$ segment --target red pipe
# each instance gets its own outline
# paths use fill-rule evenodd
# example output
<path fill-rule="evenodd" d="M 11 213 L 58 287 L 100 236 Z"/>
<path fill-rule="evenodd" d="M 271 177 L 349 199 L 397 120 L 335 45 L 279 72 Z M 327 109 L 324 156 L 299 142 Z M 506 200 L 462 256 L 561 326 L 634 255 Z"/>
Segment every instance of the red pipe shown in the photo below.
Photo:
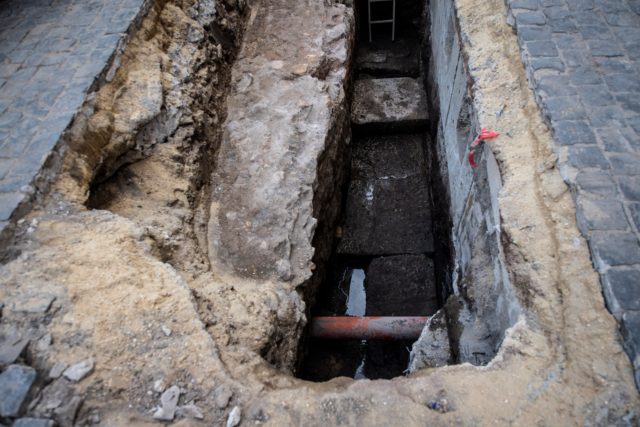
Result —
<path fill-rule="evenodd" d="M 311 335 L 316 338 L 333 339 L 359 339 L 392 340 L 417 339 L 429 318 L 425 316 L 385 317 L 357 317 L 338 316 L 334 317 L 318 317 L 312 318 L 311 325 Z"/>

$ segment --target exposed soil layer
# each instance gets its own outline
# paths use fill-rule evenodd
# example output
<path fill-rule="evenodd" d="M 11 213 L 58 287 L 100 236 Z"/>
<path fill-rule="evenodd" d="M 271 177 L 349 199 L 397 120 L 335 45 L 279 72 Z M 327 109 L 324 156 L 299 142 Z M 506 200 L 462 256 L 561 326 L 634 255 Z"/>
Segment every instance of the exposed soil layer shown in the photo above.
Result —
<path fill-rule="evenodd" d="M 253 0 L 245 10 L 243 1 L 211 1 L 158 2 L 133 39 L 115 80 L 88 102 L 51 169 L 54 191 L 41 196 L 41 204 L 21 223 L 0 267 L 1 324 L 19 327 L 31 341 L 20 361 L 36 368 L 38 378 L 24 410 L 29 415 L 59 417 L 49 407 L 54 389 L 79 398 L 76 421 L 81 424 L 146 425 L 154 422 L 164 389 L 176 385 L 180 407 L 198 406 L 207 425 L 306 425 L 637 425 L 640 405 L 630 364 L 622 349 L 614 320 L 606 310 L 585 242 L 576 227 L 574 203 L 557 170 L 549 136 L 527 84 L 516 39 L 507 23 L 502 0 L 455 0 L 452 17 L 470 81 L 471 109 L 478 122 L 503 134 L 485 148 L 495 155 L 502 182 L 499 200 L 500 235 L 510 281 L 523 314 L 507 332 L 496 356 L 485 366 L 461 365 L 415 371 L 407 377 L 374 381 L 337 378 L 325 383 L 313 383 L 292 377 L 299 337 L 331 251 L 340 204 L 332 200 L 341 181 L 335 161 L 344 157 L 328 134 L 349 138 L 346 104 L 354 27 L 351 8 L 329 2 L 281 0 Z M 50 368 L 60 362 L 71 364 L 89 358 L 96 362 L 93 371 L 77 383 L 49 378 Z M 221 135 L 218 150 L 191 164 L 194 152 L 175 140 L 206 142 L 213 135 Z M 232 72 L 212 71 L 210 59 L 233 54 L 239 52 Z M 229 105 L 225 117 L 201 113 L 212 97 L 218 107 Z M 198 424 L 184 407 L 174 420 L 181 425 Z M 93 187 L 92 206 L 115 210 L 86 209 L 84 205 Z M 264 221 L 265 229 L 252 229 L 254 216 Z M 271 168 L 271 174 L 249 169 L 251 165 Z M 46 296 L 55 297 L 50 305 L 35 304 Z M 286 98 L 278 89 L 305 94 Z M 49 346 L 35 344 L 51 333 Z M 284 138 L 253 138 L 262 135 L 288 135 Z M 229 91 L 212 83 L 229 81 Z M 270 121 L 268 112 L 287 118 Z M 145 195 L 141 209 L 132 201 Z M 246 23 L 244 44 L 237 46 Z M 216 234 L 230 236 L 216 243 Z M 255 264 L 248 255 L 256 249 Z M 303 147 L 313 151 L 301 157 Z"/>

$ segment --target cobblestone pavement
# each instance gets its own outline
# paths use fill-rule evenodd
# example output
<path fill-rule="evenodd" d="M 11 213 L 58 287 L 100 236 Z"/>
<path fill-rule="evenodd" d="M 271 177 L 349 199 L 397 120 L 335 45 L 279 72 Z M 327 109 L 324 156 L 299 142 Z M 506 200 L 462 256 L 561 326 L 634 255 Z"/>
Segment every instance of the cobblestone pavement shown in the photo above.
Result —
<path fill-rule="evenodd" d="M 143 8 L 144 0 L 0 0 L 0 233 L 18 205 L 32 193 L 31 183 L 54 146 L 80 106 L 94 80 L 108 64 L 119 43 Z"/>
<path fill-rule="evenodd" d="M 577 204 L 577 217 L 580 229 L 588 239 L 594 265 L 599 272 L 607 306 L 620 323 L 626 349 L 634 364 L 636 383 L 640 385 L 640 78 L 640 0 L 506 0 L 510 11 L 510 18 L 517 33 L 530 83 L 545 117 L 552 128 L 562 176 L 571 185 Z"/>

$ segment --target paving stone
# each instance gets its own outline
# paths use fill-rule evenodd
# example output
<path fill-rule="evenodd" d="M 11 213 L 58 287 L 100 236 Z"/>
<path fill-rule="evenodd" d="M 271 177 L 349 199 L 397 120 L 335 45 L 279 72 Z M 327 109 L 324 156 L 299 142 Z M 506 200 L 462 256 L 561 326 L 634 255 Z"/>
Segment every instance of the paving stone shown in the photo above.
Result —
<path fill-rule="evenodd" d="M 615 298 L 614 302 L 619 309 L 628 310 L 640 310 L 640 272 L 637 268 L 621 267 L 617 267 L 609 270 L 605 275 L 604 279 L 606 291 L 605 294 L 609 297 Z"/>
<path fill-rule="evenodd" d="M 596 266 L 600 272 L 608 266 L 631 265 L 640 263 L 640 244 L 637 237 L 632 232 L 610 231 L 593 231 L 590 240 L 590 246 Z"/>
<path fill-rule="evenodd" d="M 397 255 L 399 256 L 381 257 L 373 259 L 366 270 L 366 316 L 422 316 L 435 314 L 438 308 L 437 295 L 435 281 L 433 260 L 423 255 Z M 402 292 L 397 291 L 402 288 Z"/>
<path fill-rule="evenodd" d="M 608 172 L 594 171 L 581 171 L 576 178 L 576 183 L 580 190 L 593 195 L 606 196 L 610 197 L 615 195 L 617 192 L 616 184 Z"/>
<path fill-rule="evenodd" d="M 545 16 L 542 12 L 538 11 L 518 11 L 515 15 L 516 21 L 518 25 L 540 25 L 545 24 L 547 20 Z"/>
<path fill-rule="evenodd" d="M 624 51 L 618 44 L 613 42 L 609 40 L 590 40 L 588 43 L 590 51 L 593 56 L 616 57 L 620 56 L 624 56 Z"/>
<path fill-rule="evenodd" d="M 600 14 L 594 13 L 590 11 L 575 11 L 571 16 L 575 21 L 578 25 L 582 26 L 587 25 L 604 25 L 605 21 L 601 18 Z"/>
<path fill-rule="evenodd" d="M 609 74 L 604 76 L 605 83 L 610 91 L 615 92 L 635 92 L 640 93 L 640 79 L 637 78 L 637 75 L 628 73 L 621 73 L 617 74 Z"/>
<path fill-rule="evenodd" d="M 618 175 L 640 175 L 640 154 L 624 153 L 626 154 L 608 154 L 607 156 L 611 164 L 613 172 Z"/>
<path fill-rule="evenodd" d="M 527 41 L 532 41 L 551 40 L 552 32 L 548 27 L 542 26 L 523 26 L 519 28 L 518 35 L 522 41 L 529 42 Z"/>
<path fill-rule="evenodd" d="M 529 54 L 534 57 L 554 57 L 558 56 L 558 51 L 554 42 L 550 40 L 542 40 L 540 41 L 532 41 L 525 43 L 526 48 Z"/>
<path fill-rule="evenodd" d="M 577 218 L 578 224 L 582 232 L 586 235 L 591 231 L 596 230 L 618 230 L 623 231 L 627 230 L 628 226 L 627 220 L 622 203 L 612 199 L 596 200 L 583 197 L 578 197 L 578 203 Z"/>
<path fill-rule="evenodd" d="M 630 114 L 640 114 L 640 98 L 637 93 L 631 92 L 626 92 L 622 93 L 618 93 L 615 95 L 616 99 L 625 113 Z"/>
<path fill-rule="evenodd" d="M 609 30 L 608 26 L 604 25 L 582 25 L 579 29 L 583 38 L 586 40 L 613 40 L 614 34 Z"/>
<path fill-rule="evenodd" d="M 611 153 L 612 152 L 629 152 L 633 151 L 628 141 L 628 137 L 618 128 L 599 128 L 595 130 L 598 138 L 604 147 L 604 151 Z"/>
<path fill-rule="evenodd" d="M 587 144 L 596 144 L 596 138 L 588 123 L 584 121 L 574 121 L 563 120 L 559 121 L 554 121 L 552 125 L 554 132 L 555 139 L 562 145 Z"/>
<path fill-rule="evenodd" d="M 567 96 L 565 97 L 552 97 L 544 100 L 545 111 L 550 117 L 556 120 L 582 120 L 587 118 L 586 113 L 578 98 L 574 96 Z"/>
<path fill-rule="evenodd" d="M 610 104 L 615 101 L 614 97 L 610 93 L 608 88 L 604 85 L 592 85 L 588 86 L 584 86 L 580 87 L 579 92 L 580 101 L 583 105 L 590 106 L 598 107 L 602 106 L 606 106 Z"/>
<path fill-rule="evenodd" d="M 640 231 L 640 203 L 629 203 L 627 205 L 630 212 L 632 222 L 633 222 L 636 228 L 636 230 Z"/>
<path fill-rule="evenodd" d="M 640 20 L 638 17 L 626 12 L 614 12 L 612 13 L 605 13 L 604 15 L 605 19 L 608 24 L 613 26 L 628 27 L 635 27 L 637 28 L 640 24 Z"/>
<path fill-rule="evenodd" d="M 549 21 L 549 25 L 554 33 L 573 33 L 577 31 L 577 27 L 573 20 L 569 19 L 557 19 Z"/>
<path fill-rule="evenodd" d="M 418 129 L 426 127 L 428 118 L 426 96 L 422 83 L 415 78 L 395 78 L 359 80 L 355 81 L 351 116 L 353 122 L 359 129 L 369 131 L 392 130 L 405 130 Z"/>
<path fill-rule="evenodd" d="M 564 63 L 558 58 L 533 58 L 531 61 L 531 66 L 535 71 L 540 70 L 546 69 L 551 70 L 555 70 L 561 72 L 565 70 Z"/>
<path fill-rule="evenodd" d="M 7 369 L 0 374 L 0 417 L 13 417 L 17 416 L 30 389 L 36 377 L 36 371 L 31 367 L 19 365 L 10 365 Z"/>
<path fill-rule="evenodd" d="M 634 201 L 640 201 L 640 176 L 619 176 L 618 179 L 622 193 L 627 200 Z"/>
<path fill-rule="evenodd" d="M 512 0 L 510 5 L 512 9 L 520 9 L 537 10 L 539 9 L 539 5 L 538 0 Z"/>
<path fill-rule="evenodd" d="M 623 110 L 617 105 L 610 105 L 601 107 L 597 107 L 586 105 L 585 109 L 588 118 L 588 122 L 594 127 L 625 127 L 625 119 Z"/>
<path fill-rule="evenodd" d="M 543 8 L 543 12 L 547 17 L 549 19 L 566 19 L 572 15 L 570 11 L 568 10 L 566 6 L 562 5 L 555 6 L 551 6 Z"/>
<path fill-rule="evenodd" d="M 572 166 L 580 169 L 589 168 L 608 169 L 609 165 L 599 146 L 571 146 L 568 150 L 568 163 Z"/>
<path fill-rule="evenodd" d="M 543 91 L 547 96 L 562 96 L 573 95 L 577 94 L 576 89 L 571 85 L 568 77 L 561 75 L 559 76 L 545 76 L 540 79 L 538 85 L 539 90 Z"/>
<path fill-rule="evenodd" d="M 595 85 L 604 83 L 601 77 L 596 71 L 591 69 L 582 67 L 577 69 L 571 73 L 571 83 L 575 85 Z"/>

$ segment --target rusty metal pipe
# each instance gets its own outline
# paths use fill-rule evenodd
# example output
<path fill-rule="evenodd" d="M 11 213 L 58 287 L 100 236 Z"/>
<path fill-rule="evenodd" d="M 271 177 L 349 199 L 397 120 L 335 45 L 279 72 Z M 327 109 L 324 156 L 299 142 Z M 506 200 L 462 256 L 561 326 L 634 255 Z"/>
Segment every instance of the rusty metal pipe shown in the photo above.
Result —
<path fill-rule="evenodd" d="M 337 317 L 318 317 L 312 318 L 311 325 L 311 335 L 316 338 L 331 339 L 356 339 L 363 340 L 367 339 L 380 340 L 404 340 L 417 339 L 420 335 L 422 330 L 429 317 L 423 316 L 387 317 L 379 316 L 359 317 L 335 316 Z"/>

